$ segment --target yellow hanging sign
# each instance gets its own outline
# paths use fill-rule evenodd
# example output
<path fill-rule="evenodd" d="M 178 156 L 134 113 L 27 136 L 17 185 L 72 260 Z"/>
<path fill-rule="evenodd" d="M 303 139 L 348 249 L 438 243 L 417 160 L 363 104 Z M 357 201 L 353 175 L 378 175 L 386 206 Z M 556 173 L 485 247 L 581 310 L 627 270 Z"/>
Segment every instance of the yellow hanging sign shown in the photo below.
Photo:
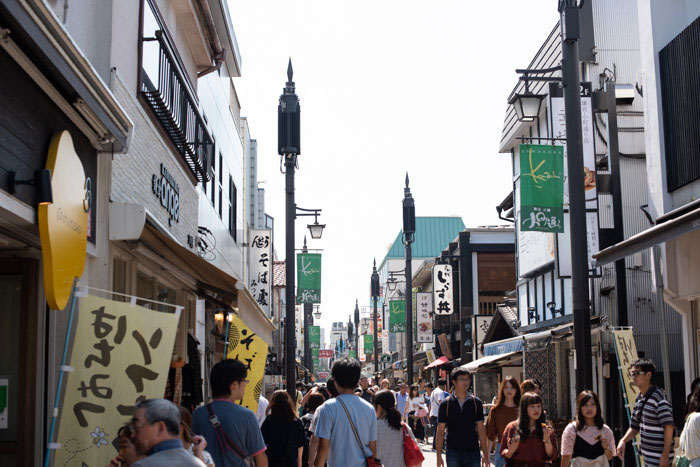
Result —
<path fill-rule="evenodd" d="M 53 202 L 49 204 L 39 204 L 38 209 L 38 221 L 44 268 L 44 284 L 47 303 L 51 309 L 63 310 L 67 304 L 72 290 L 74 279 L 81 276 L 85 265 L 89 205 L 86 194 L 86 179 L 83 166 L 75 150 L 72 138 L 68 131 L 62 131 L 53 135 L 50 146 L 46 166 L 51 172 L 51 179 Z"/>
<path fill-rule="evenodd" d="M 226 358 L 239 360 L 246 366 L 248 371 L 247 378 L 249 382 L 245 390 L 244 397 L 239 404 L 257 413 L 258 401 L 262 390 L 265 368 L 268 352 L 268 344 L 248 327 L 239 316 L 233 314 L 230 324 L 228 338 L 228 348 Z"/>
<path fill-rule="evenodd" d="M 57 467 L 88 465 L 93 466 L 107 465 L 116 455 L 118 429 L 131 420 L 137 400 L 163 397 L 180 313 L 165 313 L 130 304 L 91 296 L 80 299 L 78 319 L 71 355 L 71 365 L 74 369 L 67 377 L 57 440 L 61 447 L 56 451 L 53 465 Z"/>

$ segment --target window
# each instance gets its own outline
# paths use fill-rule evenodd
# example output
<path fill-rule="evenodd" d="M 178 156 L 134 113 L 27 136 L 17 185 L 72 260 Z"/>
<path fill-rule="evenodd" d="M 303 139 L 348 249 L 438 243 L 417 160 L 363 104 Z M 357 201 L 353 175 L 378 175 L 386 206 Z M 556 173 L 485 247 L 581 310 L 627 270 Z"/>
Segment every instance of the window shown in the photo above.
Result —
<path fill-rule="evenodd" d="M 212 161 L 212 168 L 211 187 L 210 198 L 212 205 L 212 206 L 216 207 L 216 202 L 215 195 L 216 191 L 215 187 L 216 183 L 216 159 L 214 156 L 211 161 Z"/>
<path fill-rule="evenodd" d="M 229 176 L 229 231 L 234 241 L 237 241 L 236 229 L 236 225 L 237 195 L 237 189 L 235 185 L 231 176 Z"/>
<path fill-rule="evenodd" d="M 127 262 L 116 257 L 113 261 L 113 291 L 119 294 L 127 295 Z M 127 301 L 125 296 L 115 294 L 112 298 L 116 301 Z"/>
<path fill-rule="evenodd" d="M 218 192 L 219 203 L 218 206 L 218 214 L 220 219 L 222 219 L 223 203 L 223 187 L 222 189 L 223 181 L 223 158 L 220 152 L 219 157 Z"/>
<path fill-rule="evenodd" d="M 137 274 L 137 281 L 136 294 L 138 297 L 150 300 L 155 300 L 154 293 L 154 289 L 155 283 L 154 278 L 143 273 L 139 271 Z M 152 309 L 153 303 L 148 301 L 142 300 L 138 300 L 137 304 L 146 308 Z"/>

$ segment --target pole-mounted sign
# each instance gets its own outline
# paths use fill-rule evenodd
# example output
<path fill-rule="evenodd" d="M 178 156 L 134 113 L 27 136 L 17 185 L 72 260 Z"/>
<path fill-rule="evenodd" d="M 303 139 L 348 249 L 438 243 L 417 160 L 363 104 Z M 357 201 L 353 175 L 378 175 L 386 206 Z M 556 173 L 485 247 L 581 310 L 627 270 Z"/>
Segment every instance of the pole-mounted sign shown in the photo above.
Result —
<path fill-rule="evenodd" d="M 298 283 L 297 288 L 297 303 L 320 303 L 321 289 L 321 254 L 302 253 L 297 255 L 297 260 Z"/>
<path fill-rule="evenodd" d="M 523 144 L 519 147 L 520 161 L 520 205 L 519 226 L 521 231 L 564 232 L 563 211 L 564 176 L 563 150 L 562 146 Z"/>
<path fill-rule="evenodd" d="M 433 292 L 434 312 L 438 315 L 450 315 L 454 312 L 453 291 L 453 276 L 452 267 L 447 264 L 438 264 L 433 267 Z"/>

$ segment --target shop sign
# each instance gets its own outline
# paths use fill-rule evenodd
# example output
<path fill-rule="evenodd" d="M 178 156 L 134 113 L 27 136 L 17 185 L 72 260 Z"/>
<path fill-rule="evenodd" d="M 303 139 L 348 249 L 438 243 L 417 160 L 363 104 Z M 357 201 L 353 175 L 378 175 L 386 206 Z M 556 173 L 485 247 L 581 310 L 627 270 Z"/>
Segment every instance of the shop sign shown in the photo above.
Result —
<path fill-rule="evenodd" d="M 297 255 L 297 303 L 320 303 L 321 289 L 321 254 L 314 254 L 305 253 Z"/>
<path fill-rule="evenodd" d="M 563 146 L 522 144 L 519 147 L 520 161 L 520 187 L 519 226 L 521 231 L 555 232 L 560 233 L 564 232 L 563 215 L 563 185 L 564 181 L 563 168 Z"/>
<path fill-rule="evenodd" d="M 272 241 L 271 230 L 267 229 L 261 230 L 250 230 L 249 237 L 251 239 L 249 249 L 249 269 L 250 273 L 249 278 L 248 288 L 257 303 L 263 310 L 267 316 L 271 316 L 270 302 L 272 270 Z"/>
<path fill-rule="evenodd" d="M 359 362 L 366 362 L 367 358 L 366 359 L 366 354 L 364 352 L 360 352 Z"/>
<path fill-rule="evenodd" d="M 160 200 L 161 206 L 169 213 L 168 223 L 170 227 L 174 221 L 179 223 L 179 210 L 180 202 L 179 185 L 161 162 L 160 169 L 160 175 L 152 174 L 152 191 L 156 197 Z"/>
<path fill-rule="evenodd" d="M 349 350 L 348 354 L 349 358 L 356 358 L 356 354 L 355 350 Z"/>
<path fill-rule="evenodd" d="M 390 332 L 395 333 L 402 332 L 406 332 L 405 315 L 405 300 L 389 300 L 390 324 Z"/>
<path fill-rule="evenodd" d="M 390 363 L 391 361 L 391 355 L 387 354 L 382 354 L 380 357 L 380 361 L 383 363 Z"/>
<path fill-rule="evenodd" d="M 475 360 L 484 356 L 482 347 L 483 341 L 493 318 L 493 315 L 475 315 L 472 317 L 473 321 L 473 325 L 472 327 L 474 334 L 473 338 L 475 351 Z"/>
<path fill-rule="evenodd" d="M 72 348 L 70 365 L 74 370 L 68 373 L 57 440 L 61 447 L 55 451 L 54 465 L 107 465 L 117 453 L 111 442 L 117 437 L 117 432 L 133 415 L 135 402 L 143 399 L 163 397 L 180 314 L 179 307 L 175 313 L 164 313 L 128 303 L 113 301 L 88 295 L 80 299 L 77 324 Z"/>
<path fill-rule="evenodd" d="M 318 375 L 320 379 L 324 379 L 324 380 L 328 378 L 329 377 L 329 373 L 324 371 L 325 372 L 319 372 L 319 374 Z"/>
<path fill-rule="evenodd" d="M 613 329 L 612 332 L 615 349 L 622 387 L 622 392 L 628 417 L 631 420 L 632 412 L 636 399 L 639 392 L 639 387 L 635 386 L 629 374 L 631 364 L 638 358 L 634 337 L 632 329 Z M 636 441 L 633 445 L 637 454 L 637 446 L 639 442 L 639 436 L 637 436 Z"/>
<path fill-rule="evenodd" d="M 367 354 L 371 354 L 373 353 L 374 339 L 372 334 L 368 334 L 363 336 L 364 348 L 364 352 Z"/>
<path fill-rule="evenodd" d="M 312 350 L 320 350 L 320 326 L 315 326 L 311 325 L 313 326 L 309 326 L 309 345 Z"/>
<path fill-rule="evenodd" d="M 88 232 L 88 213 L 90 209 L 90 195 L 86 188 L 86 179 L 83 166 L 75 150 L 72 138 L 68 131 L 61 131 L 52 136 L 46 166 L 51 172 L 53 202 L 49 204 L 39 204 L 38 209 L 38 222 L 44 269 L 44 286 L 47 303 L 51 309 L 62 310 L 67 304 L 73 288 L 74 279 L 81 276 L 84 270 Z"/>
<path fill-rule="evenodd" d="M 320 349 L 319 352 L 319 357 L 322 358 L 333 358 L 334 354 L 333 355 L 333 350 L 329 349 Z"/>
<path fill-rule="evenodd" d="M 452 360 L 453 356 L 450 347 L 447 337 L 445 333 L 443 333 L 438 336 L 438 340 L 442 354 L 448 358 L 448 360 Z"/>
<path fill-rule="evenodd" d="M 401 370 L 393 370 L 393 375 L 394 379 L 401 379 L 403 376 L 403 371 Z"/>
<path fill-rule="evenodd" d="M 433 268 L 433 294 L 434 312 L 438 315 L 451 315 L 454 311 L 453 306 L 453 278 L 452 267 L 447 264 L 436 264 Z"/>
<path fill-rule="evenodd" d="M 268 344 L 259 336 L 250 329 L 238 315 L 232 315 L 228 335 L 228 345 L 226 358 L 231 359 L 237 359 L 245 365 L 248 372 L 246 377 L 249 381 L 245 389 L 244 398 L 237 402 L 242 406 L 251 410 L 255 413 L 257 410 L 259 397 L 262 390 L 264 374 L 268 352 Z"/>
<path fill-rule="evenodd" d="M 431 293 L 419 292 L 416 296 L 417 309 L 416 320 L 417 331 L 416 340 L 419 343 L 429 343 L 433 342 L 432 312 L 433 312 L 432 299 L 433 298 Z"/>
<path fill-rule="evenodd" d="M 0 378 L 0 429 L 8 429 L 8 402 L 9 380 L 6 378 Z"/>

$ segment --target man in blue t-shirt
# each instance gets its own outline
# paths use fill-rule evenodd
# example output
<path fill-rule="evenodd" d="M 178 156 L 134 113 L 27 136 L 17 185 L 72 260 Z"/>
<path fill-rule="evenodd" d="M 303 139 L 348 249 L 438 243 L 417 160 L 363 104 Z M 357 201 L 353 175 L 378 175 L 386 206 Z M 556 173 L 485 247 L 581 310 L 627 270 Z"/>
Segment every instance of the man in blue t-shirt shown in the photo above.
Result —
<path fill-rule="evenodd" d="M 204 437 L 207 442 L 207 449 L 217 466 L 246 466 L 244 459 L 218 440 L 224 436 L 248 457 L 252 457 L 258 466 L 267 466 L 266 447 L 255 414 L 250 410 L 235 403 L 243 398 L 246 385 L 247 370 L 244 364 L 237 360 L 228 359 L 215 364 L 211 371 L 210 379 L 214 400 L 209 404 L 220 424 L 221 430 L 217 435 L 217 430 L 212 423 L 206 406 L 200 407 L 194 411 L 192 429 L 195 433 Z"/>
<path fill-rule="evenodd" d="M 376 457 L 377 423 L 376 414 L 372 405 L 353 394 L 360 377 L 361 367 L 359 362 L 354 359 L 343 358 L 334 362 L 331 372 L 339 395 L 335 398 L 327 401 L 316 411 L 316 425 L 314 434 L 319 440 L 319 445 L 315 461 L 315 467 L 323 467 L 326 462 L 329 467 L 343 466 L 352 467 L 366 466 L 366 457 Z"/>
<path fill-rule="evenodd" d="M 405 382 L 400 385 L 400 391 L 396 393 L 397 409 L 402 416 L 402 420 L 406 421 L 407 417 L 407 412 L 408 390 L 408 386 Z"/>

